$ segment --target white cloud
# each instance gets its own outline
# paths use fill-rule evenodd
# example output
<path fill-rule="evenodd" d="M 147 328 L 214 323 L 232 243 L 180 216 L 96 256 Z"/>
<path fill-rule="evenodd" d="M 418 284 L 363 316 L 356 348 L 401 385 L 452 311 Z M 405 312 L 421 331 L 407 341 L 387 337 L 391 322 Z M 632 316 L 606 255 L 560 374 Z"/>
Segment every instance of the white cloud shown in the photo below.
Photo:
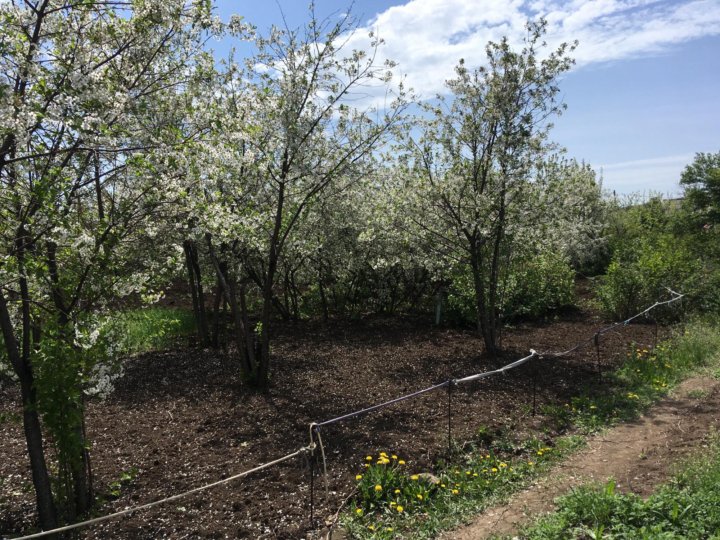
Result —
<path fill-rule="evenodd" d="M 720 3 L 716 0 L 575 0 L 570 2 L 554 0 L 515 0 L 504 2 L 493 0 L 412 0 L 403 5 L 390 7 L 368 22 L 367 26 L 352 37 L 348 45 L 352 48 L 365 48 L 368 42 L 367 31 L 374 30 L 387 42 L 381 51 L 381 59 L 387 57 L 398 62 L 398 72 L 406 76 L 407 84 L 426 99 L 445 91 L 444 82 L 453 76 L 453 69 L 459 59 L 464 58 L 470 67 L 483 63 L 485 45 L 490 40 L 496 41 L 506 34 L 514 44 L 519 44 L 525 34 L 524 25 L 529 18 L 546 17 L 549 25 L 547 40 L 552 47 L 562 42 L 579 40 L 580 44 L 574 54 L 578 66 L 658 53 L 675 44 L 704 36 L 720 34 Z"/>
<path fill-rule="evenodd" d="M 621 193 L 639 193 L 647 195 L 655 193 L 660 193 L 664 195 L 676 196 L 683 192 L 678 182 L 683 169 L 694 160 L 694 154 L 680 154 L 669 156 L 606 164 L 594 168 L 602 172 L 604 189 Z"/>

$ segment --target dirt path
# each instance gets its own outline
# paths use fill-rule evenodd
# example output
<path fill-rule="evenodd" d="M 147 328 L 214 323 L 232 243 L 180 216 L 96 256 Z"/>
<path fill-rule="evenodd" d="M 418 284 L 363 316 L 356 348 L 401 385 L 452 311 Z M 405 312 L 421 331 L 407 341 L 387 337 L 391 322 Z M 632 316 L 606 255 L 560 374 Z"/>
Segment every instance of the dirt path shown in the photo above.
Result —
<path fill-rule="evenodd" d="M 470 525 L 444 534 L 442 540 L 479 540 L 494 534 L 503 535 L 516 533 L 519 525 L 526 523 L 530 518 L 554 509 L 554 499 L 574 487 L 590 481 L 605 482 L 611 477 L 616 478 L 618 490 L 645 496 L 651 493 L 657 485 L 667 480 L 672 470 L 671 464 L 700 444 L 711 428 L 720 422 L 720 381 L 711 378 L 695 377 L 685 381 L 668 397 L 661 401 L 638 420 L 621 425 L 591 439 L 587 448 L 554 467 L 545 477 L 513 497 L 508 504 L 490 508 L 476 518 Z"/>

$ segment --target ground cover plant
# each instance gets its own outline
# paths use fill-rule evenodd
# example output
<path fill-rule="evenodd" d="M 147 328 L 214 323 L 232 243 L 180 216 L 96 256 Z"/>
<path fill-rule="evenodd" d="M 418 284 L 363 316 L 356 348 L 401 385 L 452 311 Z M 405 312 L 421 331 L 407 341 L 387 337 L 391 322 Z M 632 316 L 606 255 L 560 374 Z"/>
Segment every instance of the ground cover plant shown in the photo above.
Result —
<path fill-rule="evenodd" d="M 585 485 L 558 500 L 558 510 L 524 530 L 518 538 L 537 540 L 599 538 L 686 539 L 693 540 L 720 538 L 720 510 L 716 502 L 720 499 L 720 437 L 714 432 L 702 453 L 684 464 L 673 480 L 645 499 L 633 494 L 623 494 L 616 490 L 614 481 L 610 480 L 604 485 Z"/>
<path fill-rule="evenodd" d="M 596 381 L 565 402 L 543 406 L 548 422 L 555 422 L 558 431 L 574 434 L 540 439 L 533 437 L 523 440 L 501 437 L 481 429 L 475 438 L 458 451 L 434 464 L 431 474 L 419 474 L 406 466 L 406 461 L 382 451 L 376 458 L 369 456 L 357 476 L 358 494 L 345 515 L 344 523 L 353 536 L 359 538 L 432 538 L 441 530 L 455 525 L 471 514 L 495 503 L 526 485 L 528 480 L 535 477 L 569 452 L 582 445 L 583 436 L 635 417 L 691 372 L 700 368 L 717 365 L 720 360 L 720 337 L 715 324 L 697 322 L 678 332 L 676 336 L 653 347 L 631 345 L 623 362 L 614 371 L 604 374 L 600 391 L 590 390 L 599 386 Z"/>

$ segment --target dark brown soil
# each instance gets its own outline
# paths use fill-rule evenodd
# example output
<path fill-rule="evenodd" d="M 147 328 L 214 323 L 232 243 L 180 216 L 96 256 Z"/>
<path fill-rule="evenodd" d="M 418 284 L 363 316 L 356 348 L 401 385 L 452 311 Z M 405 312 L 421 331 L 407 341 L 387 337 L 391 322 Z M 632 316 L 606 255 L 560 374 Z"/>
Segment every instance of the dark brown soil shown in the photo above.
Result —
<path fill-rule="evenodd" d="M 384 317 L 324 324 L 306 322 L 281 326 L 276 332 L 272 388 L 267 395 L 252 392 L 242 382 L 230 356 L 215 350 L 190 349 L 143 355 L 128 360 L 114 393 L 105 401 L 90 402 L 87 417 L 97 491 L 107 494 L 125 472 L 135 471 L 133 480 L 123 485 L 119 497 L 109 499 L 96 510 L 99 515 L 142 504 L 227 477 L 307 445 L 309 425 L 452 378 L 494 368 L 526 355 L 531 347 L 539 351 L 560 350 L 590 336 L 605 323 L 591 314 L 575 312 L 551 323 L 519 325 L 505 332 L 502 358 L 491 359 L 482 355 L 482 343 L 474 333 L 433 327 L 425 321 Z M 238 481 L 175 502 L 87 528 L 80 538 L 305 538 L 310 534 L 308 464 L 304 458 L 299 458 Z M 316 479 L 316 529 L 321 528 L 323 519 L 335 513 L 352 489 L 356 473 L 365 455 L 385 450 L 401 455 L 415 471 L 426 470 L 447 449 L 448 397 L 444 389 L 369 414 L 321 429 L 327 455 L 329 497 L 325 499 L 321 479 Z M 588 347 L 560 360 L 543 360 L 539 366 L 523 365 L 512 372 L 456 388 L 452 395 L 452 436 L 463 442 L 479 428 L 537 434 L 548 428 L 548 418 L 532 415 L 533 373 L 537 371 L 537 403 L 564 403 L 584 383 L 600 382 L 594 347 Z M 35 518 L 29 468 L 25 454 L 17 391 L 6 381 L 0 388 L 0 508 L 0 534 L 31 533 Z M 653 344 L 654 326 L 638 324 L 603 335 L 601 361 L 605 370 L 622 360 L 629 343 Z"/>

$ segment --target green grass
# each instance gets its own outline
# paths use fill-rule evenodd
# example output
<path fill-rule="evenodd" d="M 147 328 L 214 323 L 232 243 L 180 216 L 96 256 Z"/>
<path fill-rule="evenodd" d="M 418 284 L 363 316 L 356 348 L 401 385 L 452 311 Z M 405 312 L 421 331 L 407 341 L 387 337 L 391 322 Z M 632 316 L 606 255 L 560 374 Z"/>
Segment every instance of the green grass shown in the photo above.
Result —
<path fill-rule="evenodd" d="M 483 429 L 478 430 L 474 448 L 463 453 L 457 453 L 449 463 L 437 463 L 433 471 L 436 481 L 420 477 L 416 479 L 393 459 L 372 458 L 358 473 L 358 495 L 340 519 L 352 537 L 361 539 L 412 538 L 429 538 L 464 521 L 466 517 L 502 501 L 584 443 L 584 436 L 636 416 L 694 371 L 701 369 L 716 369 L 720 354 L 720 333 L 715 325 L 698 322 L 652 351 L 633 346 L 621 368 L 605 375 L 600 394 L 597 385 L 582 392 L 568 403 L 543 407 L 543 413 L 562 430 L 571 430 L 580 435 L 558 437 L 553 441 L 532 439 L 519 443 L 502 437 L 493 441 Z"/>
<path fill-rule="evenodd" d="M 192 312 L 176 308 L 156 307 L 147 307 L 118 313 L 112 316 L 108 326 L 108 332 L 112 333 L 116 340 L 120 354 L 124 356 L 168 348 L 176 345 L 178 341 L 192 334 L 196 330 Z"/>
<path fill-rule="evenodd" d="M 551 449 L 535 438 L 512 448 L 513 457 L 499 448 L 465 453 L 456 460 L 438 466 L 435 475 L 417 474 L 412 465 L 393 455 L 381 454 L 375 458 L 367 456 L 367 461 L 360 467 L 356 476 L 358 495 L 342 518 L 343 525 L 354 538 L 391 539 L 399 536 L 416 539 L 430 539 L 442 530 L 450 528 L 462 522 L 465 515 L 476 513 L 493 504 L 501 501 L 549 469 L 551 465 L 584 444 L 581 438 L 570 436 L 557 439 Z M 498 446 L 509 444 L 503 439 Z"/>
<path fill-rule="evenodd" d="M 711 438 L 708 450 L 685 465 L 680 473 L 669 483 L 645 500 L 633 494 L 621 494 L 617 492 L 613 480 L 603 486 L 591 485 L 582 487 L 561 498 L 558 502 L 558 511 L 541 519 L 523 531 L 520 537 L 529 540 L 557 540 L 594 538 L 633 539 L 684 539 L 691 540 L 720 539 L 720 438 L 715 434 Z"/>

